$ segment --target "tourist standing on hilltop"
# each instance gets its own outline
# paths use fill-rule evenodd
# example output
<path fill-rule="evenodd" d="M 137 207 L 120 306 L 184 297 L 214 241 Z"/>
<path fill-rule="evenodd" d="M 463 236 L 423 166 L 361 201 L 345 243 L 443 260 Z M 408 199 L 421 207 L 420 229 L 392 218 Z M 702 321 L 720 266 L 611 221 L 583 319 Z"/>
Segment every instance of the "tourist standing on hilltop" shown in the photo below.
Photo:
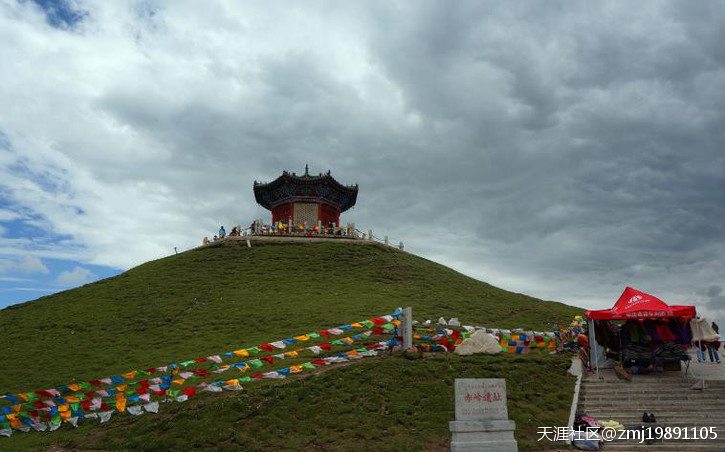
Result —
<path fill-rule="evenodd" d="M 226 232 L 224 226 L 221 226 L 218 235 L 220 240 L 226 236 Z"/>

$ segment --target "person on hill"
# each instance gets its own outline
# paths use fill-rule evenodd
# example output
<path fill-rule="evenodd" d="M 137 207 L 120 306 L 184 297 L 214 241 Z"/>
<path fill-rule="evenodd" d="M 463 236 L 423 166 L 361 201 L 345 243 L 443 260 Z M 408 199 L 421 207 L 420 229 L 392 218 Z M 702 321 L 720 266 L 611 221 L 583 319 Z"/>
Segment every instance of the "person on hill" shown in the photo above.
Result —
<path fill-rule="evenodd" d="M 208 237 L 206 236 L 204 237 L 203 238 L 203 245 L 208 245 L 210 242 Z"/>
<path fill-rule="evenodd" d="M 712 328 L 715 332 L 719 334 L 719 326 L 714 322 L 712 322 Z"/>
<path fill-rule="evenodd" d="M 256 225 L 256 220 L 251 223 L 250 228 L 251 233 L 254 234 L 256 231 L 257 223 Z"/>
<path fill-rule="evenodd" d="M 220 239 L 224 238 L 226 236 L 226 232 L 224 226 L 221 226 L 218 233 Z"/>
<path fill-rule="evenodd" d="M 237 236 L 238 235 L 238 231 L 236 225 L 231 231 L 229 235 L 231 237 Z"/>
<path fill-rule="evenodd" d="M 213 240 L 215 242 L 219 240 L 218 236 L 216 235 L 214 235 Z"/>

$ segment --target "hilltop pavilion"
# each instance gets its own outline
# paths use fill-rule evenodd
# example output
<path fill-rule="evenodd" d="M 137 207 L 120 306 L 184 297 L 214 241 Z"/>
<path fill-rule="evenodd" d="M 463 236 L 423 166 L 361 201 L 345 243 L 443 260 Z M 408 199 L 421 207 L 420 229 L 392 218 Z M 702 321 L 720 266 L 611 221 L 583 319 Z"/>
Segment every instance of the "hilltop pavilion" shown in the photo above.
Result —
<path fill-rule="evenodd" d="M 272 212 L 272 222 L 291 222 L 296 225 L 306 224 L 311 226 L 320 223 L 325 227 L 340 226 L 340 214 L 346 211 L 355 205 L 358 191 L 358 185 L 342 185 L 330 175 L 330 171 L 316 176 L 310 175 L 306 165 L 304 174 L 300 176 L 284 171 L 281 176 L 269 183 L 254 182 L 254 192 L 256 201 L 261 205 Z"/>

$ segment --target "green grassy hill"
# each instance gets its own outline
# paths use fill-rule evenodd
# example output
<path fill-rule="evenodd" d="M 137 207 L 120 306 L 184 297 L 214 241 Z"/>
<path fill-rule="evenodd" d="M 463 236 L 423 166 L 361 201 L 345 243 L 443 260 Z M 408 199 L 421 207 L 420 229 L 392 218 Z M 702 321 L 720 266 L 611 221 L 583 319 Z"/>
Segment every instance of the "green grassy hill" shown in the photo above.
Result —
<path fill-rule="evenodd" d="M 24 391 L 98 378 L 138 368 L 146 368 L 227 351 L 389 313 L 399 306 L 412 306 L 417 319 L 457 316 L 465 323 L 505 327 L 551 329 L 551 322 L 567 323 L 580 309 L 501 290 L 419 257 L 381 246 L 334 243 L 255 243 L 251 250 L 242 242 L 223 242 L 141 265 L 121 275 L 0 311 L 0 331 L 3 365 L 0 374 L 0 393 Z M 189 417 L 196 404 L 244 403 L 245 398 L 255 398 L 255 391 L 273 391 L 273 387 L 290 384 L 294 389 L 316 384 L 290 380 L 280 383 L 261 384 L 249 393 L 200 398 L 167 414 L 117 422 L 138 422 L 137 430 L 153 425 L 164 431 L 173 431 L 168 416 Z M 0 447 L 26 441 L 40 445 L 56 437 L 79 441 L 82 428 L 77 431 L 19 435 L 0 443 Z M 515 358 L 483 357 L 463 359 L 452 357 L 441 371 L 441 385 L 452 382 L 455 366 L 465 366 L 470 362 Z M 518 358 L 533 376 L 541 374 L 525 365 L 529 360 L 543 359 L 551 365 L 562 367 L 562 359 L 544 356 Z M 360 364 L 362 370 L 329 370 L 324 377 L 334 379 L 346 372 L 363 372 L 368 364 Z M 426 422 L 427 411 L 414 411 L 405 422 Z M 452 413 L 452 388 L 443 385 L 441 392 L 451 396 L 444 415 Z M 541 388 L 570 380 L 564 374 L 541 384 Z M 240 414 L 235 421 L 254 426 L 256 418 Z M 415 377 L 397 379 L 393 373 L 384 377 L 403 384 L 415 382 Z M 112 446 L 94 443 L 91 434 L 85 447 L 102 448 Z M 333 439 L 317 448 L 336 449 Z M 214 441 L 212 447 L 222 447 L 228 439 Z M 268 414 L 287 405 L 271 405 Z M 385 366 L 395 373 L 400 363 Z M 158 432 L 153 437 L 162 442 L 166 436 Z M 435 432 L 447 439 L 447 433 L 436 427 Z M 131 442 L 112 447 L 131 448 Z M 114 429 L 112 425 L 93 429 Z M 205 421 L 212 422 L 212 412 Z"/>

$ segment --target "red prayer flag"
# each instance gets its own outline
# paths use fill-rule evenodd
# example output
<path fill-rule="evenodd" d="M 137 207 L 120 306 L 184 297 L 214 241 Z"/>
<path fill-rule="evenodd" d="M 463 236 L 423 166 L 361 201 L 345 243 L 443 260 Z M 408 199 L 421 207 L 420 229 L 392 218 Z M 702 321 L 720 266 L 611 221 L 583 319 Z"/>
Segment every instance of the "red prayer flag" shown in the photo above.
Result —
<path fill-rule="evenodd" d="M 263 357 L 260 359 L 269 362 L 267 363 L 273 364 L 274 360 L 275 359 L 271 356 L 265 356 L 267 357 Z"/>
<path fill-rule="evenodd" d="M 273 352 L 274 350 L 270 344 L 264 344 L 259 346 L 260 349 L 265 350 L 269 352 Z"/>
<path fill-rule="evenodd" d="M 181 389 L 183 390 L 182 391 L 182 392 L 189 397 L 193 397 L 196 393 L 196 387 L 192 386 Z"/>

